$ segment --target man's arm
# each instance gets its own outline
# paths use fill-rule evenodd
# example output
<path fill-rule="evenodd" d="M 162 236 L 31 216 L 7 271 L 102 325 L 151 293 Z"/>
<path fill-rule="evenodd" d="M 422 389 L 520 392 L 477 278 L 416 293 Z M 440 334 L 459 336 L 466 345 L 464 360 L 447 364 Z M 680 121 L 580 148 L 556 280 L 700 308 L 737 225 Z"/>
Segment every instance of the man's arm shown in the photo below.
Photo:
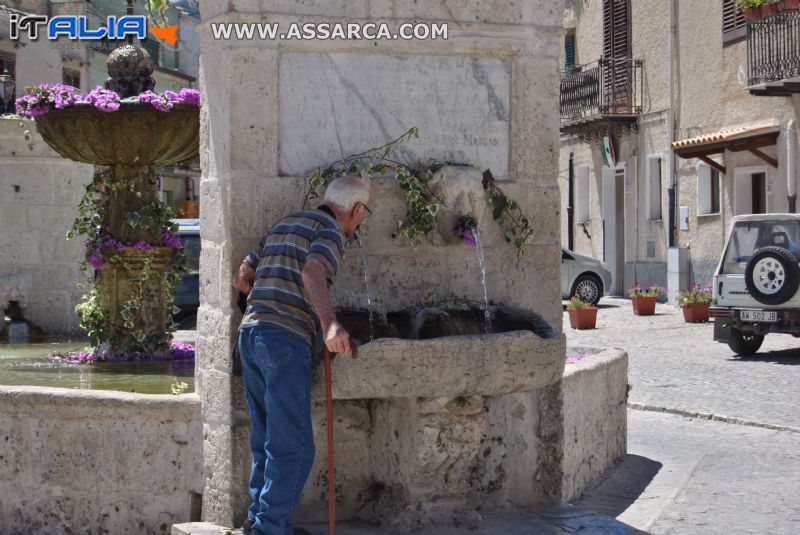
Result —
<path fill-rule="evenodd" d="M 256 272 L 252 266 L 247 262 L 243 261 L 232 281 L 233 286 L 240 291 L 247 294 L 251 291 L 254 283 Z"/>
<path fill-rule="evenodd" d="M 325 265 L 318 260 L 311 258 L 306 263 L 301 275 L 305 290 L 320 321 L 323 333 L 323 338 L 327 348 L 332 352 L 349 355 L 351 351 L 348 332 L 339 324 L 330 302 Z"/>

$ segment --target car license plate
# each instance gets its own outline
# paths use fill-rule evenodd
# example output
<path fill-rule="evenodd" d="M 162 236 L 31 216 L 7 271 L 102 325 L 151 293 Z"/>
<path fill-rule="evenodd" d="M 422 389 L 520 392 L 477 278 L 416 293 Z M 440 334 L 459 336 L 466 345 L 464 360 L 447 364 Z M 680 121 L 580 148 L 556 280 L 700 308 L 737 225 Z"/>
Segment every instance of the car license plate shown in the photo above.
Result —
<path fill-rule="evenodd" d="M 765 322 L 778 322 L 778 313 L 774 311 L 756 311 L 744 310 L 740 312 L 740 318 L 742 321 Z"/>

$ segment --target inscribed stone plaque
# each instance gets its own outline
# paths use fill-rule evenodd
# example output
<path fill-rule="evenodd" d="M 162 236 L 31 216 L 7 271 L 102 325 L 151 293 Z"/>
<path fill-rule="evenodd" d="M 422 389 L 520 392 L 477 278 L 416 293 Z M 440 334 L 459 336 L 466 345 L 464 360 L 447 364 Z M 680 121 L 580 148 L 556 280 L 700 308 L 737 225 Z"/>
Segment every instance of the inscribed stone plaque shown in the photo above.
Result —
<path fill-rule="evenodd" d="M 297 176 L 346 156 L 380 146 L 396 138 L 414 125 L 420 129 L 420 139 L 412 139 L 395 157 L 406 162 L 434 159 L 474 164 L 481 169 L 490 168 L 496 176 L 506 176 L 508 171 L 510 64 L 504 60 L 442 57 L 404 57 L 373 55 L 286 53 L 281 55 L 279 92 L 280 106 L 280 171 L 283 176 Z"/>

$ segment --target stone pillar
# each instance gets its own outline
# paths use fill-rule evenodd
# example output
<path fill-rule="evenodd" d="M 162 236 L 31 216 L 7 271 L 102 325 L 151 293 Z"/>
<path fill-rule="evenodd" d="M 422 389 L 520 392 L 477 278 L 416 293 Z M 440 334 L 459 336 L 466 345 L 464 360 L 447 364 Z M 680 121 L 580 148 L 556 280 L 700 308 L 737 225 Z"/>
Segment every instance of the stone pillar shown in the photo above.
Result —
<path fill-rule="evenodd" d="M 204 96 L 201 123 L 201 303 L 198 321 L 197 386 L 203 400 L 205 487 L 203 499 L 204 520 L 233 526 L 242 520 L 247 502 L 245 479 L 249 466 L 248 429 L 240 378 L 233 376 L 232 352 L 239 318 L 230 281 L 241 260 L 275 219 L 302 206 L 309 171 L 336 159 L 387 143 L 414 125 L 420 128 L 420 137 L 397 155 L 407 161 L 431 158 L 471 163 L 480 171 L 488 167 L 529 215 L 537 233 L 524 262 L 518 267 L 500 229 L 489 219 L 484 232 L 491 300 L 535 310 L 558 329 L 562 320 L 558 285 L 560 264 L 558 168 L 558 64 L 563 6 L 557 2 L 492 0 L 480 3 L 412 2 L 397 0 L 298 3 L 290 1 L 233 0 L 229 2 L 201 1 L 202 48 L 200 85 Z M 390 237 L 395 218 L 404 216 L 403 203 L 395 196 L 378 199 L 379 209 L 371 220 L 367 248 L 375 303 L 386 310 L 420 303 L 434 289 L 439 297 L 482 297 L 475 251 L 458 244 L 444 244 L 434 239 L 416 249 Z M 214 40 L 210 25 L 221 22 L 271 22 L 287 32 L 291 22 L 386 22 L 395 30 L 402 22 L 448 22 L 448 40 Z M 357 253 L 350 255 L 337 278 L 333 299 L 340 305 L 360 305 L 363 292 Z M 389 188 L 383 181 L 376 190 Z"/>

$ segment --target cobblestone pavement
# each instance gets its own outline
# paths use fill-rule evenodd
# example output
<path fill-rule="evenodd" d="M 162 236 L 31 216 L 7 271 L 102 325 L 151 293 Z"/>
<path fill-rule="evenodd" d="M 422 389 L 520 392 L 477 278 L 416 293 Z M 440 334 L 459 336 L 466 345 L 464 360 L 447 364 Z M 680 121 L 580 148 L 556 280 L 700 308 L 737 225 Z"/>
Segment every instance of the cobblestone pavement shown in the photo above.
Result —
<path fill-rule="evenodd" d="M 771 334 L 766 337 L 761 349 L 755 356 L 736 357 L 727 345 L 713 342 L 713 324 L 685 324 L 680 309 L 668 304 L 658 304 L 655 316 L 634 316 L 630 300 L 607 297 L 601 300 L 596 330 L 571 330 L 567 313 L 563 315 L 568 347 L 622 348 L 629 354 L 628 382 L 632 386 L 629 399 L 632 408 L 663 408 L 684 413 L 701 413 L 719 418 L 775 428 L 789 428 L 800 431 L 800 339 L 781 334 Z"/>

